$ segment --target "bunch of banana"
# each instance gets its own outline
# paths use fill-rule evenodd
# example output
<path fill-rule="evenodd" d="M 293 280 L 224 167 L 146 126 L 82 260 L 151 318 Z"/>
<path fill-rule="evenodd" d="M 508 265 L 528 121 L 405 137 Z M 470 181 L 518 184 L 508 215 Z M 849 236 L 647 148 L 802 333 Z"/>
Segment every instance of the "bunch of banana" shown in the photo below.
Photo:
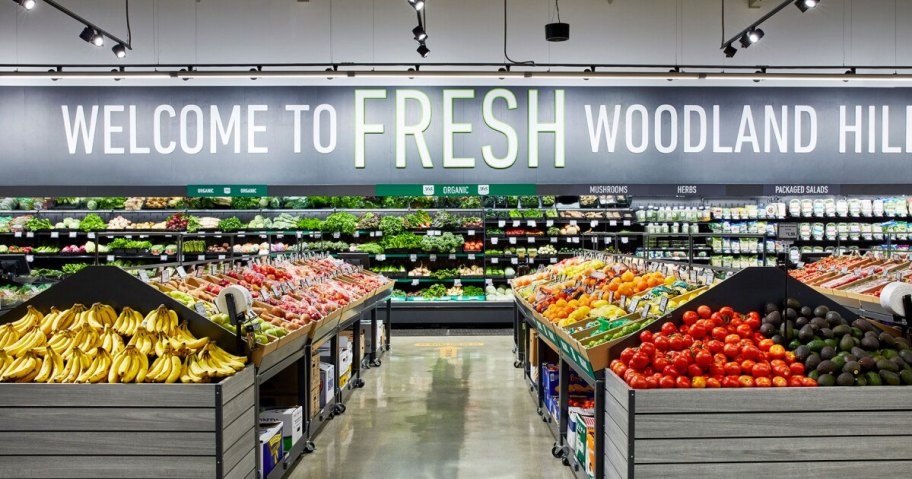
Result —
<path fill-rule="evenodd" d="M 132 336 L 134 335 L 143 319 L 142 315 L 138 312 L 129 307 L 124 307 L 120 315 L 116 319 L 113 324 L 113 327 L 115 331 L 124 336 Z"/>
<path fill-rule="evenodd" d="M 101 344 L 100 347 L 104 350 L 112 354 L 117 354 L 125 348 L 125 345 L 121 336 L 111 325 L 105 327 L 100 337 Z"/>
<path fill-rule="evenodd" d="M 12 325 L 20 335 L 22 335 L 30 330 L 40 323 L 41 319 L 45 316 L 31 305 L 27 306 L 27 314 L 20 319 L 12 323 Z"/>
<path fill-rule="evenodd" d="M 4 371 L 0 378 L 0 382 L 29 382 L 37 376 L 42 364 L 42 358 L 34 351 L 29 351 L 24 354 L 13 361 Z"/>
<path fill-rule="evenodd" d="M 100 303 L 93 304 L 88 313 L 88 323 L 97 329 L 102 330 L 106 326 L 113 325 L 116 320 L 117 315 L 113 307 Z"/>
<path fill-rule="evenodd" d="M 72 330 L 64 329 L 53 333 L 52 337 L 48 340 L 47 344 L 51 349 L 58 354 L 62 354 L 72 349 L 75 337 L 75 333 Z"/>
<path fill-rule="evenodd" d="M 86 323 L 74 330 L 74 337 L 69 349 L 77 348 L 86 353 L 88 353 L 101 345 L 101 340 L 98 333 L 95 328 Z M 63 355 L 68 357 L 68 353 L 66 350 Z"/>
<path fill-rule="evenodd" d="M 76 329 L 80 327 L 85 324 L 89 324 L 89 309 L 85 306 L 81 304 L 77 304 L 70 308 L 70 309 L 74 311 L 75 318 L 71 324 L 70 323 L 69 329 Z"/>
<path fill-rule="evenodd" d="M 148 331 L 142 328 L 138 328 L 127 344 L 127 346 L 134 346 L 141 352 L 146 355 L 155 354 L 155 345 L 159 338 L 158 333 Z"/>
<path fill-rule="evenodd" d="M 50 336 L 53 331 L 53 325 L 55 320 L 61 313 L 57 308 L 52 306 L 49 313 L 43 316 L 43 317 L 39 323 L 39 327 L 46 336 Z"/>
<path fill-rule="evenodd" d="M 63 357 L 51 347 L 47 346 L 44 352 L 44 358 L 40 369 L 33 381 L 42 383 L 49 382 L 64 370 L 65 364 Z"/>
<path fill-rule="evenodd" d="M 39 328 L 35 327 L 33 329 L 20 336 L 16 342 L 4 348 L 4 349 L 10 356 L 20 357 L 35 348 L 44 347 L 47 343 L 47 339 L 43 333 Z"/>
<path fill-rule="evenodd" d="M 188 349 L 192 352 L 196 352 L 208 343 L 209 339 L 205 337 L 197 339 L 193 335 L 189 330 L 186 322 L 182 322 L 175 330 L 173 334 L 169 339 L 169 342 L 172 348 L 176 350 Z"/>
<path fill-rule="evenodd" d="M 197 355 L 191 354 L 186 357 L 181 369 L 181 382 L 186 383 L 199 383 L 208 381 L 209 376 L 205 369 L 199 365 Z"/>
<path fill-rule="evenodd" d="M 92 363 L 87 367 L 83 371 L 76 380 L 77 383 L 98 383 L 107 379 L 113 360 L 113 356 L 105 350 L 98 347 Z"/>
<path fill-rule="evenodd" d="M 122 383 L 134 382 L 143 382 L 148 372 L 149 364 L 147 355 L 139 350 L 136 346 L 129 345 L 122 351 L 113 357 L 113 362 L 108 373 L 108 382 L 113 383 L 124 382 Z"/>
<path fill-rule="evenodd" d="M 92 357 L 77 348 L 73 348 L 68 355 L 62 355 L 66 361 L 66 365 L 62 370 L 58 370 L 56 375 L 52 378 L 50 382 L 59 383 L 75 383 L 85 370 L 92 365 Z"/>
<path fill-rule="evenodd" d="M 19 340 L 20 334 L 12 324 L 8 323 L 0 326 L 0 350 L 1 350 L 15 343 Z"/>
<path fill-rule="evenodd" d="M 170 336 L 177 329 L 179 321 L 175 311 L 167 309 L 164 305 L 160 305 L 159 307 L 147 314 L 142 323 L 146 329 L 153 332 L 166 334 Z"/>
<path fill-rule="evenodd" d="M 15 359 L 7 354 L 4 350 L 0 350 L 0 374 L 1 376 L 6 369 Z"/>
<path fill-rule="evenodd" d="M 234 370 L 237 371 L 244 369 L 247 358 L 243 356 L 236 356 L 228 353 L 214 343 L 208 343 L 202 350 L 206 353 L 220 364 L 225 364 Z"/>
<path fill-rule="evenodd" d="M 86 310 L 85 305 L 77 304 L 70 308 L 56 315 L 53 321 L 51 329 L 53 331 L 58 331 L 63 329 L 67 329 L 74 325 L 77 319 L 77 316 Z"/>
<path fill-rule="evenodd" d="M 213 344 L 209 343 L 201 351 L 194 355 L 188 356 L 187 361 L 187 369 L 188 375 L 192 378 L 197 377 L 207 379 L 214 378 L 227 377 L 233 375 L 238 370 L 243 369 L 243 363 L 236 358 L 228 354 Z"/>
<path fill-rule="evenodd" d="M 175 354 L 173 350 L 169 347 L 151 365 L 145 378 L 145 382 L 154 382 L 173 383 L 180 379 L 183 367 L 181 357 Z"/>

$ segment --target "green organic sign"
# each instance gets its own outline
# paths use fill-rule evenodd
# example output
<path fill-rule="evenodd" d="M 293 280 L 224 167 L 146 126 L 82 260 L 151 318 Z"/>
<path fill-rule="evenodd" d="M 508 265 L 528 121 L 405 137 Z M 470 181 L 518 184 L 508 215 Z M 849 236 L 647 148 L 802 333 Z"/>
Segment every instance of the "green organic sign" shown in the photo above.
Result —
<path fill-rule="evenodd" d="M 190 197 L 257 197 L 268 196 L 266 185 L 187 185 L 187 196 Z"/>
<path fill-rule="evenodd" d="M 532 184 L 432 184 L 425 185 L 415 184 L 389 184 L 387 185 L 376 185 L 376 196 L 485 196 L 489 195 L 496 196 L 520 196 L 525 195 L 532 196 L 537 195 L 536 185 Z"/>

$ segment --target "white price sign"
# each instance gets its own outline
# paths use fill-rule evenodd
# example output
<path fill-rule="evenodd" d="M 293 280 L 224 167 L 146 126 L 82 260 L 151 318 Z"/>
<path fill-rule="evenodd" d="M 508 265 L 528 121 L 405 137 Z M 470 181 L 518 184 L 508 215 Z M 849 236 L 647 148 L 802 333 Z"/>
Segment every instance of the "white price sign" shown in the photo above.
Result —
<path fill-rule="evenodd" d="M 534 244 L 536 240 L 535 241 L 535 237 L 528 237 L 527 240 L 529 244 Z"/>
<path fill-rule="evenodd" d="M 499 262 L 499 258 L 495 257 L 491 258 L 491 263 L 494 264 L 498 264 Z"/>
<path fill-rule="evenodd" d="M 509 239 L 509 243 L 512 244 L 516 244 L 517 241 L 515 237 L 510 237 Z"/>
<path fill-rule="evenodd" d="M 29 238 L 34 238 L 34 233 L 30 231 L 28 232 L 26 232 L 26 237 Z"/>
<path fill-rule="evenodd" d="M 51 238 L 59 238 L 59 232 L 51 232 L 50 235 Z"/>
<path fill-rule="evenodd" d="M 597 227 L 599 223 L 597 220 L 592 220 L 590 223 L 590 227 Z"/>
<path fill-rule="evenodd" d="M 497 245 L 499 241 L 500 240 L 496 237 L 491 237 L 493 238 L 490 238 L 492 246 L 493 245 Z"/>
<path fill-rule="evenodd" d="M 532 220 L 528 220 L 527 223 L 528 227 L 536 227 L 537 224 L 536 221 Z"/>
<path fill-rule="evenodd" d="M 467 233 L 468 236 L 475 236 L 475 230 L 468 230 Z"/>
<path fill-rule="evenodd" d="M 108 256 L 106 258 L 107 262 L 111 262 L 115 261 L 115 256 L 113 255 L 106 255 Z"/>
<path fill-rule="evenodd" d="M 522 222 L 518 220 L 514 220 L 512 223 L 512 226 L 515 227 L 519 227 L 521 223 Z"/>
<path fill-rule="evenodd" d="M 498 223 L 498 227 L 502 228 L 505 227 L 506 223 L 505 220 L 499 220 Z"/>
<path fill-rule="evenodd" d="M 69 238 L 76 238 L 77 236 L 77 232 L 72 231 L 68 233 Z"/>
<path fill-rule="evenodd" d="M 550 239 L 550 243 L 555 244 L 553 243 L 558 243 L 558 238 L 556 237 L 551 237 Z"/>

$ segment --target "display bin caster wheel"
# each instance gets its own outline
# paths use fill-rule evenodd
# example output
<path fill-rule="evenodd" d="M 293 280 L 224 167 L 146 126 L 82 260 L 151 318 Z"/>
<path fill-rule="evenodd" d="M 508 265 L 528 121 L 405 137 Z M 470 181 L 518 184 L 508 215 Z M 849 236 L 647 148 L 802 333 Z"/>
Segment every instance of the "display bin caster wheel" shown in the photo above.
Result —
<path fill-rule="evenodd" d="M 382 363 L 380 359 L 375 359 L 371 364 L 371 366 L 377 367 L 381 366 Z"/>
<path fill-rule="evenodd" d="M 563 451 L 562 447 L 558 445 L 554 445 L 551 451 L 551 453 L 555 458 L 559 458 L 563 455 Z"/>
<path fill-rule="evenodd" d="M 523 363 L 517 360 L 513 362 L 514 368 L 521 368 Z"/>
<path fill-rule="evenodd" d="M 303 451 L 308 454 L 315 452 L 316 448 L 315 444 L 311 441 L 307 441 L 304 446 Z"/>
<path fill-rule="evenodd" d="M 363 379 L 359 379 L 354 382 L 354 387 L 359 388 L 363 388 L 365 385 L 365 383 Z"/>
<path fill-rule="evenodd" d="M 332 413 L 335 415 L 339 415 L 343 414 L 346 410 L 346 406 L 343 404 L 336 404 L 333 408 Z"/>
<path fill-rule="evenodd" d="M 330 412 L 327 418 L 327 420 L 331 420 L 334 419 L 335 415 L 335 412 L 333 411 L 331 412 Z"/>
<path fill-rule="evenodd" d="M 568 458 L 567 457 L 563 457 L 561 462 L 562 462 L 563 465 L 568 466 L 570 465 L 570 462 Z"/>

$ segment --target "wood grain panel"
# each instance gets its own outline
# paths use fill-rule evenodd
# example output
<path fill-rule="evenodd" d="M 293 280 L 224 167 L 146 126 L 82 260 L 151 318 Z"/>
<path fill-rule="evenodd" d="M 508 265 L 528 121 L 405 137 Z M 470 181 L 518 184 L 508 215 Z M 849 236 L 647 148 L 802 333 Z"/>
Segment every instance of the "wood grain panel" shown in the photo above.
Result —
<path fill-rule="evenodd" d="M 233 468 L 231 470 L 224 474 L 224 479 L 242 479 L 247 477 L 250 471 L 255 471 L 257 466 L 255 463 L 255 452 L 252 448 L 247 455 Z"/>
<path fill-rule="evenodd" d="M 215 408 L 101 408 L 89 407 L 85 408 L 49 407 L 44 408 L 20 407 L 0 408 L 0 431 L 101 431 L 105 430 L 142 432 L 147 431 L 178 431 L 213 432 L 215 428 Z"/>
<path fill-rule="evenodd" d="M 254 387 L 250 387 L 224 405 L 222 412 L 223 416 L 223 424 L 227 425 L 230 424 L 251 407 L 254 405 L 255 397 L 255 391 Z"/>
<path fill-rule="evenodd" d="M 143 456 L 154 455 L 215 456 L 215 435 L 211 433 L 173 432 L 82 432 L 72 431 L 67 433 L 51 432 L 0 432 L 0 455 L 7 456 L 30 455 L 83 455 L 88 452 L 103 451 L 110 456 Z"/>
<path fill-rule="evenodd" d="M 892 478 L 907 477 L 912 467 L 912 461 L 899 461 L 853 462 L 796 462 L 774 463 L 728 463 L 706 464 L 652 464 L 635 466 L 635 477 L 655 479 L 727 479 L 738 478 L 771 477 L 778 479 L 822 479 L 845 478 Z"/>
<path fill-rule="evenodd" d="M 665 413 L 754 412 L 803 411 L 810 410 L 819 412 L 830 411 L 857 411 L 902 410 L 909 409 L 912 398 L 909 388 L 884 386 L 872 387 L 834 388 L 702 389 L 657 389 L 636 391 L 636 414 Z"/>
<path fill-rule="evenodd" d="M 77 405 L 100 407 L 174 407 L 183 408 L 204 407 L 209 408 L 214 407 L 214 384 L 24 384 L 11 383 L 0 388 L 0 407 L 34 407 L 39 406 L 70 407 Z"/>
<path fill-rule="evenodd" d="M 214 457 L 172 456 L 136 456 L 120 457 L 114 460 L 108 455 L 96 456 L 42 456 L 39 460 L 34 457 L 22 456 L 0 456 L 0 477 L 26 479 L 85 479 L 100 478 L 123 479 L 171 479 L 175 478 L 196 479 L 212 479 L 216 473 Z"/>

